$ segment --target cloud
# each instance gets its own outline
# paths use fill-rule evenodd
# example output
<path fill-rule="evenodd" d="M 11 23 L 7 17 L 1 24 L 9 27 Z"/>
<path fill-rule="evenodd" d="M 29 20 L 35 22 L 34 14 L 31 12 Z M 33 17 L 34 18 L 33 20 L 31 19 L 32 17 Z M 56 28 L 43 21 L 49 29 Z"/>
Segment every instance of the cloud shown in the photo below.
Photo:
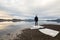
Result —
<path fill-rule="evenodd" d="M 0 19 L 12 19 L 12 15 L 11 17 L 7 12 L 3 11 L 0 11 Z"/>
<path fill-rule="evenodd" d="M 57 16 L 57 19 L 60 15 L 60 0 L 0 0 L 0 9 L 6 11 L 7 12 L 11 12 L 7 14 L 11 14 L 9 15 L 16 17 L 18 16 L 19 17 L 23 17 L 28 18 L 29 17 L 33 18 L 36 14 L 41 18 L 47 18 L 48 20 L 48 16 L 50 18 L 51 17 L 52 18 L 56 18 Z"/>
<path fill-rule="evenodd" d="M 32 3 L 33 8 L 34 7 L 38 7 L 43 8 L 51 5 L 55 3 L 57 0 L 34 0 Z"/>

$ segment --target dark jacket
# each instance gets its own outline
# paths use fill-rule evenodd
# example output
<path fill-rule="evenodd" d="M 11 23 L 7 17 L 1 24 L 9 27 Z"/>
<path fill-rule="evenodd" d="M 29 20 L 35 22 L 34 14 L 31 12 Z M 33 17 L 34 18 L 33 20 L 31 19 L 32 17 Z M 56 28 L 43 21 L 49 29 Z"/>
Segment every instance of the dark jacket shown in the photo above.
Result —
<path fill-rule="evenodd" d="M 36 21 L 34 22 L 38 22 L 38 17 L 36 16 L 34 20 Z"/>

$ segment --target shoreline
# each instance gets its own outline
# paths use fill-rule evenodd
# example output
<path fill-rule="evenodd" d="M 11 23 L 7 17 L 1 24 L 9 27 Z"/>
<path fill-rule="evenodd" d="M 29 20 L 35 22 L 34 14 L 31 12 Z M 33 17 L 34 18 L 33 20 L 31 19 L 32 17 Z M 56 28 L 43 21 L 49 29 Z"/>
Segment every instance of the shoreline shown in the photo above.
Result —
<path fill-rule="evenodd" d="M 44 34 L 38 31 L 38 29 L 31 29 L 27 28 L 27 29 L 22 30 L 22 33 L 17 35 L 15 39 L 14 37 L 14 40 L 33 40 L 31 39 L 36 40 L 60 40 L 60 33 L 55 37 L 52 37 Z M 46 28 L 47 28 L 59 31 L 60 32 L 60 25 L 47 24 L 45 24 L 40 26 L 44 26 Z"/>
<path fill-rule="evenodd" d="M 6 38 L 4 38 L 3 40 L 32 40 L 33 39 L 33 40 L 60 40 L 60 33 L 56 37 L 51 37 L 51 36 L 46 35 L 38 31 L 38 29 L 30 29 L 30 28 L 26 28 L 21 30 L 20 29 L 15 32 L 14 32 L 10 34 L 7 34 L 8 36 L 6 36 Z M 44 24 L 39 26 L 44 26 L 44 28 L 49 28 L 50 29 L 56 30 L 60 32 L 60 25 L 53 25 L 53 24 Z M 32 36 L 31 36 L 32 35 Z M 8 37 L 8 38 L 7 38 Z"/>
<path fill-rule="evenodd" d="M 51 29 L 55 30 L 60 31 L 60 25 L 50 24 L 44 24 L 40 26 L 45 26 L 43 27 Z"/>

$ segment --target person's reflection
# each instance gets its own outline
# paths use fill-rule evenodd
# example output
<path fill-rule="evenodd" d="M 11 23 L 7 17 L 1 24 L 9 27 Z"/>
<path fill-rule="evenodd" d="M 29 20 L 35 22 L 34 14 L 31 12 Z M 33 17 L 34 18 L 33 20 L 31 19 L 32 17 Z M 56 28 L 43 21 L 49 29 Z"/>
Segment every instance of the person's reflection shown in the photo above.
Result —
<path fill-rule="evenodd" d="M 38 25 L 38 17 L 36 15 L 34 19 L 35 23 L 35 27 L 36 26 Z"/>

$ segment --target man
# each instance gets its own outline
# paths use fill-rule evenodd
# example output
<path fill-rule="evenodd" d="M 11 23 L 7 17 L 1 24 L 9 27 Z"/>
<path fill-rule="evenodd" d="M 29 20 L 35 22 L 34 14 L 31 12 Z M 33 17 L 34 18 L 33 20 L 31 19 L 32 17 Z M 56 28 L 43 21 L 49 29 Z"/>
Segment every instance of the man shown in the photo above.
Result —
<path fill-rule="evenodd" d="M 35 26 L 38 25 L 38 17 L 36 15 L 34 19 L 35 23 Z"/>

